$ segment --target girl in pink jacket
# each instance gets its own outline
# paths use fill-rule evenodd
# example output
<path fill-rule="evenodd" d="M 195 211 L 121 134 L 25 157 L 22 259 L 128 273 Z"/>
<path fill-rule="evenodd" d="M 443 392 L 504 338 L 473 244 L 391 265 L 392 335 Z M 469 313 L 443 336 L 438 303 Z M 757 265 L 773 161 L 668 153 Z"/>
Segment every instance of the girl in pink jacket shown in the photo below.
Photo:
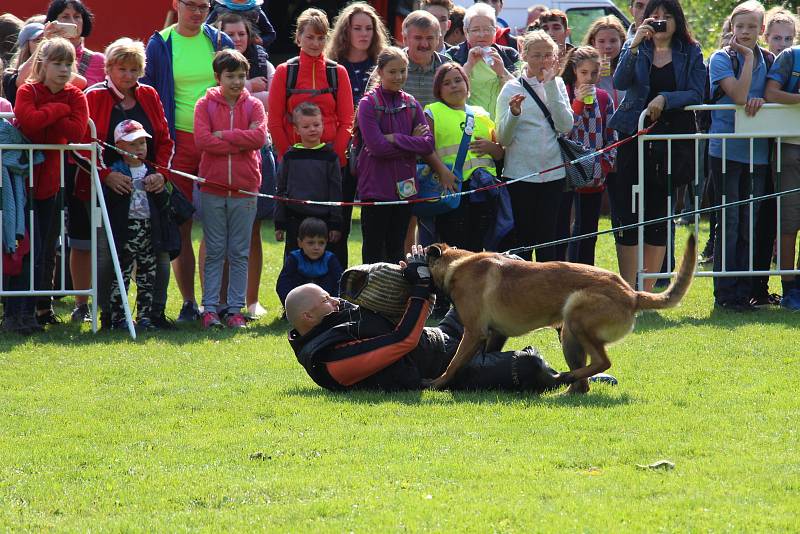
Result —
<path fill-rule="evenodd" d="M 257 198 L 237 191 L 258 192 L 261 179 L 261 161 L 259 149 L 267 142 L 266 116 L 262 103 L 244 89 L 250 63 L 239 51 L 228 49 L 217 53 L 213 62 L 213 68 L 219 86 L 208 90 L 206 96 L 200 99 L 195 108 L 194 133 L 196 145 L 201 152 L 200 175 L 207 180 L 200 185 L 203 229 L 206 251 L 202 305 L 204 306 L 203 323 L 204 328 L 221 327 L 223 318 L 228 327 L 241 328 L 246 325 L 241 310 L 245 304 L 248 256 L 250 235 L 256 212 Z M 220 310 L 219 297 L 225 258 L 229 261 L 229 277 L 227 293 L 227 306 Z"/>

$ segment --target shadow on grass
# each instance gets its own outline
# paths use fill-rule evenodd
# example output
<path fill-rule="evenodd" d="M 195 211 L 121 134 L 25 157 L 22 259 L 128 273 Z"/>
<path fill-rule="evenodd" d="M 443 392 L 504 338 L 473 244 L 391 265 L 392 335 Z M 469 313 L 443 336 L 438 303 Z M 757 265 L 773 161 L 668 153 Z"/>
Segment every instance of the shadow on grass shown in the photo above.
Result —
<path fill-rule="evenodd" d="M 519 405 L 521 401 L 526 407 L 537 406 L 578 406 L 588 408 L 606 408 L 630 404 L 635 402 L 627 393 L 611 394 L 606 387 L 596 387 L 586 395 L 564 395 L 557 391 L 540 395 L 532 392 L 518 391 L 485 390 L 477 391 L 447 391 L 451 396 L 444 396 L 439 393 L 427 395 L 421 390 L 395 392 L 365 391 L 334 392 L 313 386 L 300 386 L 284 390 L 285 395 L 314 399 L 323 399 L 330 402 L 370 405 L 390 402 L 408 405 L 423 405 L 436 406 L 473 404 L 478 405 L 494 404 L 503 405 Z"/>
<path fill-rule="evenodd" d="M 737 313 L 713 308 L 707 317 L 684 317 L 678 318 L 666 317 L 657 312 L 647 312 L 639 315 L 636 319 L 635 331 L 642 332 L 689 326 L 710 326 L 732 330 L 743 325 L 758 323 L 768 323 L 772 325 L 781 324 L 800 328 L 800 314 L 792 314 L 780 309 L 760 310 L 751 312 Z"/>

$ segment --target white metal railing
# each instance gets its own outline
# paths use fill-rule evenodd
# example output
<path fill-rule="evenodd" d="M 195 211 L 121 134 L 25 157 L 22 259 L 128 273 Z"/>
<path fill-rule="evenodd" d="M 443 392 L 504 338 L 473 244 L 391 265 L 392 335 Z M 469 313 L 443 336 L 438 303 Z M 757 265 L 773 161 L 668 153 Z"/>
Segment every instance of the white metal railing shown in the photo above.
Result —
<path fill-rule="evenodd" d="M 799 269 L 780 270 L 781 246 L 777 247 L 777 269 L 754 271 L 754 244 L 755 214 L 753 188 L 753 164 L 754 140 L 766 138 L 775 139 L 776 171 L 776 194 L 779 190 L 781 167 L 781 139 L 800 136 L 800 105 L 792 106 L 777 104 L 765 104 L 755 117 L 746 117 L 743 106 L 730 104 L 687 106 L 687 111 L 708 111 L 735 110 L 735 133 L 647 134 L 638 136 L 638 183 L 632 186 L 633 194 L 632 211 L 638 211 L 637 278 L 640 289 L 644 279 L 672 277 L 675 259 L 672 255 L 672 223 L 667 223 L 667 268 L 665 273 L 649 273 L 644 271 L 644 240 L 645 216 L 644 144 L 648 141 L 667 141 L 667 175 L 668 179 L 667 216 L 672 216 L 674 206 L 671 183 L 672 169 L 672 141 L 694 140 L 695 175 L 694 179 L 695 207 L 699 207 L 702 200 L 702 193 L 699 189 L 700 177 L 700 154 L 699 144 L 701 140 L 722 139 L 722 174 L 726 174 L 727 139 L 749 139 L 749 158 L 750 184 L 748 228 L 749 256 L 748 271 L 727 271 L 726 232 L 727 196 L 725 191 L 721 191 L 722 207 L 718 224 L 722 225 L 721 238 L 721 271 L 696 271 L 695 277 L 724 277 L 767 276 L 791 274 L 800 275 Z M 777 237 L 781 236 L 781 196 L 777 194 Z M 699 236 L 700 214 L 695 212 L 694 218 L 695 234 Z M 643 130 L 646 116 L 646 110 L 639 116 L 638 131 Z"/>
<path fill-rule="evenodd" d="M 0 170 L 2 170 L 2 155 L 4 150 L 20 150 L 28 152 L 29 166 L 27 180 L 30 195 L 33 188 L 34 151 L 59 151 L 59 185 L 62 201 L 58 211 L 60 244 L 60 287 L 51 290 L 37 289 L 34 271 L 36 257 L 33 243 L 36 223 L 31 204 L 26 207 L 29 238 L 31 245 L 29 255 L 29 289 L 20 291 L 10 291 L 5 289 L 3 283 L 3 265 L 0 261 L 0 296 L 7 297 L 72 296 L 88 296 L 91 301 L 92 331 L 97 332 L 98 326 L 97 229 L 103 226 L 107 237 L 116 278 L 124 297 L 122 301 L 129 333 L 135 340 L 136 334 L 127 295 L 124 291 L 124 284 L 104 197 L 97 191 L 102 191 L 97 166 L 97 147 L 95 143 L 77 143 L 65 145 L 39 144 L 0 144 Z M 90 206 L 91 235 L 90 239 L 91 261 L 91 287 L 87 289 L 66 289 L 66 230 L 64 206 L 65 172 L 65 152 L 78 150 L 90 152 L 91 169 Z M 88 125 L 92 138 L 96 138 L 96 129 L 94 123 L 90 120 Z M 13 120 L 13 113 L 0 113 L 0 119 Z M 3 230 L 3 210 L 0 202 L 0 236 Z M 2 196 L 2 180 L 0 180 L 0 199 Z"/>

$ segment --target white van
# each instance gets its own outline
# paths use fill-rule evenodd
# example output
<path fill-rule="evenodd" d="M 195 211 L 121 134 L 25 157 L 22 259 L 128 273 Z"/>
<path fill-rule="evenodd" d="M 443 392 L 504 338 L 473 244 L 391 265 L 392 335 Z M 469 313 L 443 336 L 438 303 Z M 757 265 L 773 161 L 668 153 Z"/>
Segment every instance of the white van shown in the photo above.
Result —
<path fill-rule="evenodd" d="M 581 43 L 586 32 L 593 21 L 602 16 L 613 15 L 619 18 L 626 29 L 630 24 L 628 17 L 610 0 L 505 0 L 500 17 L 507 22 L 512 31 L 516 35 L 523 33 L 526 27 L 527 11 L 529 7 L 540 4 L 555 9 L 560 9 L 566 13 L 572 31 L 570 41 L 574 43 Z M 465 8 L 473 4 L 474 0 L 456 0 L 455 3 Z"/>

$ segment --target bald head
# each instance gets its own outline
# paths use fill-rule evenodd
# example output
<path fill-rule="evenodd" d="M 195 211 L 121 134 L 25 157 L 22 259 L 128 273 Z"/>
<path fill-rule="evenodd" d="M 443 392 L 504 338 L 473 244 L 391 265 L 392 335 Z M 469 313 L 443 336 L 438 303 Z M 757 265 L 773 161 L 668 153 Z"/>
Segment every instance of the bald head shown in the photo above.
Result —
<path fill-rule="evenodd" d="M 327 294 L 321 287 L 315 284 L 309 283 L 297 287 L 290 291 L 286 297 L 285 306 L 286 315 L 289 322 L 296 328 L 303 315 L 313 309 Z"/>

